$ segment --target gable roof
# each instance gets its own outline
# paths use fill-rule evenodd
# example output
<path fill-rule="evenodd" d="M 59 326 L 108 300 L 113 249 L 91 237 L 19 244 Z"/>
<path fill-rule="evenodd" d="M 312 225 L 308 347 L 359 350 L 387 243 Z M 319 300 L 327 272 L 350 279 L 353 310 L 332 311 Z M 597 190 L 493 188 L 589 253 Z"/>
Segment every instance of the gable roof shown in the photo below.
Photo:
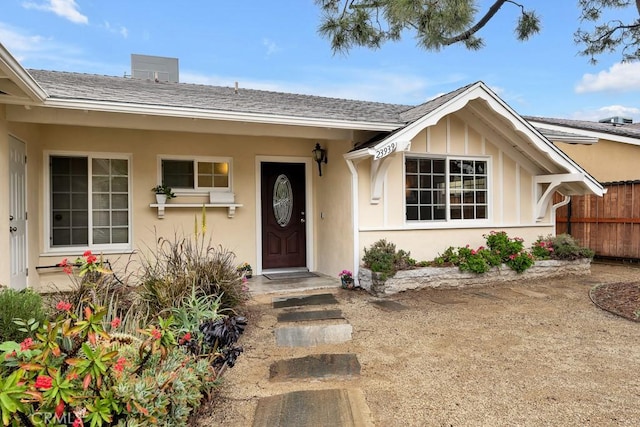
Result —
<path fill-rule="evenodd" d="M 543 133 L 552 137 L 554 133 L 561 132 L 575 136 L 576 140 L 565 142 L 586 143 L 593 143 L 595 139 L 606 139 L 636 145 L 640 145 L 640 126 L 631 124 L 616 124 L 577 120 L 552 118 L 529 116 L 523 117 L 534 125 Z M 587 140 L 581 141 L 581 137 Z"/>
<path fill-rule="evenodd" d="M 48 96 L 44 105 L 75 107 L 91 105 L 96 108 L 120 109 L 124 111 L 141 111 L 169 113 L 173 112 L 187 115 L 191 112 L 200 114 L 213 113 L 231 115 L 235 113 L 245 119 L 252 117 L 291 118 L 321 120 L 343 122 L 345 127 L 384 129 L 393 129 L 403 124 L 400 114 L 412 106 L 385 103 L 351 100 L 309 95 L 304 95 L 248 89 L 181 83 L 159 82 L 147 80 L 66 72 L 39 70 L 29 70 L 29 72 L 45 90 Z"/>

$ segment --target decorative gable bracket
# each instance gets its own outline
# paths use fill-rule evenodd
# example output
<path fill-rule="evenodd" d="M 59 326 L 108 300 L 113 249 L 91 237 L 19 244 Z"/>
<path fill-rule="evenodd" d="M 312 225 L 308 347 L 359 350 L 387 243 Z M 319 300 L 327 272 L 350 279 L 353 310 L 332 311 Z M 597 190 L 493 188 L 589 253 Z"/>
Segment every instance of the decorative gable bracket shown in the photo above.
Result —
<path fill-rule="evenodd" d="M 406 141 L 395 141 L 376 147 L 370 149 L 369 152 L 371 156 L 371 195 L 370 204 L 379 204 L 380 200 L 382 196 L 383 186 L 391 160 L 397 152 L 409 151 L 411 146 L 411 140 Z"/>
<path fill-rule="evenodd" d="M 566 174 L 544 175 L 534 177 L 534 184 L 536 184 L 536 221 L 539 222 L 543 219 L 554 194 L 563 184 L 584 182 L 584 175 L 577 173 L 572 174 Z M 549 184 L 542 195 L 538 196 L 543 184 Z"/>

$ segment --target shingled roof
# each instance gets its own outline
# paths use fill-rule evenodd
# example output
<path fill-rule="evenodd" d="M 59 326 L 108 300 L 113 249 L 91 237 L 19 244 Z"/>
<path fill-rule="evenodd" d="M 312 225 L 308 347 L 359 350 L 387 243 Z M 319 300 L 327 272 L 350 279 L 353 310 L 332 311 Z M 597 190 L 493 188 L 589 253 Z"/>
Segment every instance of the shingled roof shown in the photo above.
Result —
<path fill-rule="evenodd" d="M 48 94 L 50 99 L 98 101 L 138 105 L 160 106 L 215 111 L 223 111 L 337 120 L 375 122 L 402 125 L 401 113 L 410 110 L 413 106 L 284 93 L 241 88 L 236 91 L 235 88 L 194 84 L 159 82 L 147 80 L 66 72 L 38 70 L 27 70 Z"/>
<path fill-rule="evenodd" d="M 529 116 L 524 116 L 525 119 L 531 122 L 535 122 L 540 124 L 544 124 L 560 126 L 581 130 L 596 132 L 608 133 L 608 134 L 634 138 L 640 138 L 640 128 L 633 125 L 604 123 L 588 121 L 552 118 Z"/>

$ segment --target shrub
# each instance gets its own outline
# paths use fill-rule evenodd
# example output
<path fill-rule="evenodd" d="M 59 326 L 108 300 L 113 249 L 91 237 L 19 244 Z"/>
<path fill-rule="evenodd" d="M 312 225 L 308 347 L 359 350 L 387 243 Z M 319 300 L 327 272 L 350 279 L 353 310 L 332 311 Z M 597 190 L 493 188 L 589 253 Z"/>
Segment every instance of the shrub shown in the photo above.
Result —
<path fill-rule="evenodd" d="M 509 259 L 506 263 L 510 268 L 518 273 L 522 273 L 533 265 L 535 261 L 534 257 L 531 253 L 524 251 L 517 254 L 512 254 Z"/>
<path fill-rule="evenodd" d="M 552 238 L 553 250 L 552 259 L 565 260 L 573 260 L 585 258 L 593 258 L 595 252 L 588 248 L 580 246 L 578 242 L 571 236 L 567 234 L 562 234 Z"/>
<path fill-rule="evenodd" d="M 551 236 L 544 237 L 540 236 L 532 245 L 531 252 L 535 258 L 540 260 L 549 259 L 552 257 L 554 251 L 553 244 L 553 237 Z"/>
<path fill-rule="evenodd" d="M 518 237 L 513 238 L 509 238 L 506 232 L 502 231 L 497 232 L 492 230 L 488 235 L 484 235 L 488 248 L 494 253 L 500 257 L 502 263 L 507 263 L 510 259 L 512 255 L 517 255 L 524 250 L 523 239 Z"/>
<path fill-rule="evenodd" d="M 364 249 L 363 263 L 365 267 L 370 269 L 374 272 L 378 272 L 388 275 L 392 275 L 399 270 L 404 270 L 415 266 L 416 261 L 410 257 L 410 253 L 403 250 L 396 251 L 396 245 L 390 242 L 385 239 L 381 239 L 373 244 L 368 248 Z"/>
<path fill-rule="evenodd" d="M 11 289 L 2 289 L 0 292 L 0 342 L 5 341 L 21 341 L 30 335 L 29 330 L 24 330 L 27 324 L 32 325 L 41 324 L 44 320 L 46 316 L 44 311 L 42 297 L 38 294 L 29 289 L 18 291 Z M 15 323 L 16 318 L 21 320 L 21 325 Z"/>

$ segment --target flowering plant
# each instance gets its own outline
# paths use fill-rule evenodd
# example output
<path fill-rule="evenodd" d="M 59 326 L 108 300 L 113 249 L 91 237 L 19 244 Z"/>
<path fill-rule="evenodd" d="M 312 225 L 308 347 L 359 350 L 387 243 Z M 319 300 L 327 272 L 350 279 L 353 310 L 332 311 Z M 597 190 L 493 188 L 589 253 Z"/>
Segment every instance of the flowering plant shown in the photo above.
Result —
<path fill-rule="evenodd" d="M 237 267 L 237 271 L 240 272 L 252 271 L 252 268 L 250 264 L 246 262 L 243 263 Z"/>
<path fill-rule="evenodd" d="M 339 276 L 341 280 L 346 280 L 348 281 L 353 279 L 353 276 L 351 271 L 344 269 L 346 270 L 342 270 L 339 274 Z"/>

